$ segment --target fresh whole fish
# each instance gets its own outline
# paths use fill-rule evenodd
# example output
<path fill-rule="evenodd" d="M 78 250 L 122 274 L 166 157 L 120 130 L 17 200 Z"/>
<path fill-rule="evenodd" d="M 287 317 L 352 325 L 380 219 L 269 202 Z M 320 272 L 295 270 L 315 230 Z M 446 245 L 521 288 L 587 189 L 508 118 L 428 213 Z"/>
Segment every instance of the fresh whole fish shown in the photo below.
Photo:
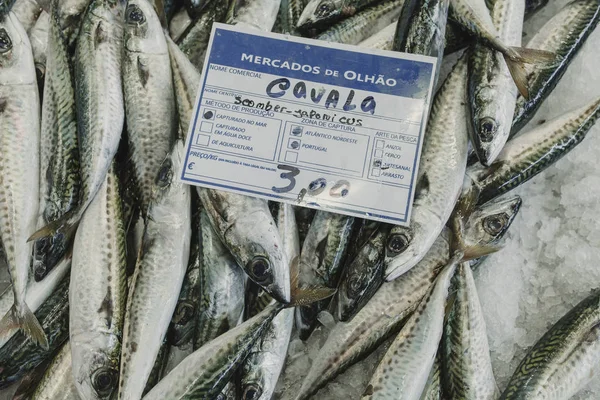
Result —
<path fill-rule="evenodd" d="M 510 71 L 501 54 L 481 44 L 476 44 L 469 58 L 468 96 L 470 112 L 469 134 L 472 145 L 479 160 L 483 165 L 488 166 L 494 161 L 504 146 L 510 133 L 518 91 L 513 82 Z M 499 40 L 509 46 L 520 46 L 523 26 L 524 12 L 524 1 L 496 0 L 491 11 L 492 21 L 497 30 Z"/>
<path fill-rule="evenodd" d="M 81 197 L 78 205 L 62 217 L 34 233 L 29 240 L 39 239 L 60 233 L 72 238 L 79 221 L 104 181 L 109 168 L 118 148 L 124 121 L 124 105 L 121 80 L 122 42 L 123 31 L 121 3 L 110 0 L 92 0 L 85 14 L 77 41 L 74 66 L 75 88 L 75 97 L 77 109 L 77 124 L 81 163 Z"/>
<path fill-rule="evenodd" d="M 385 274 L 388 281 L 395 279 L 409 270 L 423 258 L 441 231 L 449 218 L 462 186 L 467 159 L 466 111 L 465 100 L 467 73 L 467 61 L 464 54 L 447 78 L 434 99 L 426 131 L 421 157 L 410 224 L 410 227 L 395 226 L 390 233 L 386 247 Z"/>
<path fill-rule="evenodd" d="M 109 171 L 105 181 L 82 218 L 74 240 L 70 290 L 70 344 L 72 356 L 72 366 L 75 385 L 80 396 L 85 399 L 110 399 L 117 387 L 126 294 L 126 278 L 125 233 L 121 205 L 120 187 L 113 166 Z"/>
<path fill-rule="evenodd" d="M 207 212 L 210 222 L 221 241 L 250 278 L 264 289 L 276 300 L 285 303 L 290 302 L 290 269 L 282 246 L 281 239 L 265 200 L 222 191 L 202 188 L 197 188 L 199 196 Z"/>
<path fill-rule="evenodd" d="M 505 400 L 513 399 L 528 400 L 568 400 L 584 387 L 592 378 L 600 362 L 600 290 L 595 290 L 558 321 L 531 349 L 516 369 L 500 399 Z"/>
<path fill-rule="evenodd" d="M 375 0 L 310 0 L 304 8 L 297 22 L 297 28 L 301 31 L 313 33 L 317 31 L 321 31 L 325 28 L 329 28 L 333 24 L 345 18 L 350 17 L 368 7 L 378 2 Z"/>
<path fill-rule="evenodd" d="M 71 360 L 71 350 L 69 342 L 66 342 L 54 357 L 32 395 L 30 400 L 78 400 L 79 396 L 75 387 L 72 373 Z"/>
<path fill-rule="evenodd" d="M 67 275 L 49 298 L 41 306 L 35 313 L 43 328 L 48 340 L 48 347 L 44 349 L 26 336 L 21 332 L 16 333 L 0 350 L 0 390 L 15 382 L 45 361 L 51 358 L 54 354 L 68 338 L 69 332 L 68 324 L 69 320 L 69 279 Z"/>
<path fill-rule="evenodd" d="M 534 48 L 549 51 L 558 55 L 559 59 L 552 65 L 545 68 L 535 68 L 528 66 L 527 71 L 527 78 L 529 89 L 529 99 L 518 96 L 512 126 L 511 136 L 516 134 L 532 119 L 542 102 L 554 89 L 570 64 L 591 33 L 596 27 L 600 18 L 600 0 L 575 0 L 565 6 L 536 33 L 527 45 Z"/>
<path fill-rule="evenodd" d="M 176 174 L 181 168 L 185 151 L 183 142 L 179 139 L 160 168 L 156 177 L 153 198 L 149 211 L 141 246 L 127 301 L 127 306 L 123 336 L 119 388 L 119 399 L 131 400 L 140 398 L 166 333 L 177 302 L 188 263 L 191 231 L 191 198 L 189 186 L 177 181 Z"/>
<path fill-rule="evenodd" d="M 485 322 L 482 308 L 480 304 L 474 279 L 468 262 L 459 264 L 453 277 L 451 291 L 453 300 L 447 315 L 442 343 L 442 370 L 444 385 L 448 396 L 453 399 L 468 399 L 494 400 L 498 398 L 499 394 L 493 374 Z"/>
<path fill-rule="evenodd" d="M 135 179 L 139 191 L 142 214 L 146 215 L 152 195 L 154 179 L 162 162 L 168 154 L 177 133 L 175 98 L 169 55 L 165 36 L 158 17 L 148 0 L 129 0 L 125 11 L 124 54 L 122 63 L 126 122 L 131 158 L 135 172 Z"/>
<path fill-rule="evenodd" d="M 48 38 L 48 45 L 41 120 L 40 167 L 40 195 L 38 227 L 42 227 L 58 219 L 77 205 L 79 198 L 80 183 L 79 166 L 79 155 L 74 85 L 72 72 L 69 63 L 69 51 L 58 20 L 60 2 L 54 1 L 52 7 L 52 13 Z M 50 237 L 40 239 L 34 242 L 33 272 L 36 280 L 42 280 L 67 253 L 72 243 L 69 237 L 59 233 Z"/>
<path fill-rule="evenodd" d="M 194 349 L 197 349 L 237 325 L 242 315 L 244 308 L 244 291 L 245 275 L 229 252 L 221 242 L 211 225 L 206 212 L 202 211 L 200 217 L 202 240 L 202 264 L 200 272 L 201 290 L 201 298 L 196 326 L 196 335 L 194 341 Z"/>
<path fill-rule="evenodd" d="M 36 22 L 39 16 L 42 12 L 42 8 L 40 4 L 35 0 L 16 0 L 12 6 L 11 10 L 22 25 L 24 30 L 28 32 L 32 29 Z"/>
<path fill-rule="evenodd" d="M 27 242 L 27 236 L 35 230 L 39 203 L 39 179 L 40 109 L 35 70 L 31 47 L 25 30 L 13 12 L 9 12 L 0 23 L 0 143 L 2 150 L 0 157 L 0 225 L 2 229 L 0 236 L 9 270 L 14 294 L 14 305 L 0 322 L 0 336 L 8 335 L 16 326 L 47 350 L 48 344 L 41 326 L 26 303 L 27 286 L 31 262 L 32 244 Z"/>
<path fill-rule="evenodd" d="M 340 322 L 335 325 L 324 344 L 317 354 L 297 396 L 297 400 L 307 399 L 327 383 L 359 360 L 365 357 L 392 334 L 398 332 L 406 318 L 411 314 L 430 288 L 441 270 L 450 261 L 451 235 L 449 228 L 444 228 L 423 260 L 405 274 L 391 282 L 385 282 L 366 305 L 348 322 Z M 474 212 L 466 218 L 474 219 L 466 223 L 467 227 L 480 224 L 476 219 L 485 218 L 490 213 L 485 212 Z M 509 216 L 507 223 L 513 219 L 514 208 L 504 206 L 504 210 Z M 497 207 L 488 203 L 476 208 L 484 210 L 489 208 L 497 210 Z M 467 242 L 480 243 L 476 238 L 467 238 Z M 476 230 L 469 229 L 468 233 L 476 233 Z M 505 232 L 507 229 L 498 229 Z"/>
<path fill-rule="evenodd" d="M 463 255 L 459 253 L 452 258 L 437 278 L 435 284 L 425 296 L 393 342 L 380 362 L 363 395 L 362 399 L 418 399 L 424 391 L 429 374 L 432 369 L 443 331 L 446 302 L 451 279 L 454 274 L 457 264 Z"/>
<path fill-rule="evenodd" d="M 498 196 L 511 190 L 532 178 L 565 155 L 584 139 L 587 133 L 600 115 L 600 97 L 581 108 L 568 112 L 509 141 L 494 163 L 488 168 L 483 168 L 479 163 L 468 168 L 467 174 L 473 182 L 474 189 L 479 192 L 478 201 L 482 204 Z"/>
<path fill-rule="evenodd" d="M 318 210 L 315 216 L 303 245 L 299 260 L 299 287 L 303 288 L 318 287 L 337 288 L 352 232 L 355 218 L 339 214 Z M 301 307 L 296 310 L 296 326 L 299 331 L 300 338 L 304 340 L 308 338 L 317 325 L 317 314 L 327 307 L 328 301 L 318 303 L 314 303 L 306 307 Z"/>
<path fill-rule="evenodd" d="M 368 8 L 333 26 L 316 37 L 316 39 L 332 42 L 351 44 L 357 44 L 379 31 L 398 19 L 405 0 L 389 0 Z"/>
<path fill-rule="evenodd" d="M 226 23 L 233 25 L 237 25 L 268 32 L 272 30 L 276 20 L 279 11 L 281 0 L 232 0 L 227 15 Z"/>

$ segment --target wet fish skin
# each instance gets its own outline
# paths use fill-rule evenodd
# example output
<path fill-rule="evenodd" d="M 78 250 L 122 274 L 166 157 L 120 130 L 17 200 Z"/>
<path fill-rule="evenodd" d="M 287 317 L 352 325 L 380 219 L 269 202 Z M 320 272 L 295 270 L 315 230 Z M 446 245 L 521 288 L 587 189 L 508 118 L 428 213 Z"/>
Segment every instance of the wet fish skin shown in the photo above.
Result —
<path fill-rule="evenodd" d="M 85 12 L 90 0 L 60 0 L 58 3 L 58 21 L 69 49 L 73 49 L 76 41 Z"/>
<path fill-rule="evenodd" d="M 433 366 L 430 372 L 424 389 L 421 395 L 420 400 L 443 400 L 442 394 L 443 394 L 441 382 L 441 364 L 439 348 L 436 355 Z"/>
<path fill-rule="evenodd" d="M 469 134 L 471 142 L 478 158 L 483 165 L 489 166 L 499 154 L 508 139 L 511 128 L 518 91 L 508 67 L 501 54 L 481 44 L 476 44 L 470 56 L 469 63 L 468 96 L 470 113 Z M 492 21 L 498 33 L 498 39 L 508 46 L 520 47 L 523 27 L 524 11 L 524 1 L 496 0 L 491 11 Z"/>
<path fill-rule="evenodd" d="M 21 23 L 26 32 L 28 32 L 32 29 L 36 22 L 39 16 L 42 12 L 42 8 L 40 4 L 35 0 L 16 0 L 12 6 L 11 10 Z"/>
<path fill-rule="evenodd" d="M 57 220 L 77 205 L 80 191 L 79 158 L 74 84 L 67 43 L 59 24 L 60 2 L 54 1 L 52 7 L 48 43 L 44 97 L 42 103 L 40 157 L 40 199 L 38 228 Z M 35 279 L 39 281 L 45 277 L 67 253 L 72 243 L 71 238 L 59 233 L 48 238 L 43 238 L 34 242 L 34 251 L 33 270 Z"/>
<path fill-rule="evenodd" d="M 39 308 L 36 313 L 48 340 L 48 348 L 44 349 L 29 339 L 21 332 L 16 333 L 0 350 L 0 364 L 3 368 L 0 372 L 0 390 L 15 382 L 53 355 L 68 338 L 69 332 L 68 324 L 69 320 L 69 279 L 67 275 L 52 294 Z"/>
<path fill-rule="evenodd" d="M 493 400 L 498 399 L 499 393 L 493 373 L 484 317 L 471 269 L 468 262 L 459 264 L 452 280 L 451 292 L 453 296 L 452 305 L 447 314 L 442 343 L 442 373 L 447 395 L 451 398 Z"/>
<path fill-rule="evenodd" d="M 348 321 L 367 303 L 384 282 L 384 265 L 385 247 L 391 226 L 384 225 L 369 239 L 367 243 L 359 247 L 358 253 L 353 260 L 349 261 L 346 270 L 346 275 L 342 280 L 336 296 L 338 311 L 338 318 L 342 321 Z"/>
<path fill-rule="evenodd" d="M 377 368 L 363 394 L 362 399 L 417 399 L 422 395 L 442 337 L 446 302 L 451 279 L 454 274 L 457 264 L 463 255 L 459 254 L 451 259 L 438 276 L 435 283 L 425 296 L 392 343 Z"/>
<path fill-rule="evenodd" d="M 344 264 L 345 257 L 356 218 L 320 210 L 315 215 L 301 251 L 299 261 L 299 288 L 319 287 L 337 288 Z M 304 340 L 308 338 L 317 325 L 317 315 L 328 306 L 329 300 L 297 308 L 295 313 L 296 323 L 300 338 Z"/>
<path fill-rule="evenodd" d="M 114 163 L 103 184 L 81 220 L 73 244 L 73 258 L 71 272 L 69 325 L 73 375 L 76 388 L 80 396 L 85 399 L 109 399 L 116 391 L 118 385 L 119 363 L 126 297 L 126 278 L 125 231 L 121 205 L 120 189 Z"/>
<path fill-rule="evenodd" d="M 310 0 L 303 9 L 297 23 L 298 30 L 305 33 L 313 33 L 312 36 L 317 32 L 328 28 L 337 22 L 345 18 L 350 17 L 369 6 L 375 4 L 376 0 Z"/>
<path fill-rule="evenodd" d="M 175 139 L 178 127 L 176 116 L 175 97 L 167 43 L 158 17 L 151 4 L 146 0 L 129 0 L 125 11 L 124 52 L 122 63 L 123 88 L 128 142 L 137 185 L 140 197 L 142 215 L 146 216 L 152 196 L 154 180 L 160 166 L 167 155 Z"/>
<path fill-rule="evenodd" d="M 217 190 L 197 188 L 198 193 L 211 223 L 221 241 L 250 278 L 278 301 L 287 304 L 290 300 L 290 275 L 289 266 L 282 248 L 281 239 L 278 232 L 265 200 Z"/>
<path fill-rule="evenodd" d="M 566 400 L 572 397 L 588 383 L 593 376 L 593 372 L 600 362 L 600 290 L 595 290 L 553 325 L 548 332 L 541 337 L 524 358 L 516 369 L 500 399 L 505 400 L 513 399 L 530 400 L 538 399 L 559 400 Z"/>
<path fill-rule="evenodd" d="M 178 300 L 189 259 L 191 228 L 191 198 L 189 186 L 177 181 L 177 172 L 181 169 L 185 153 L 184 144 L 180 137 L 176 142 L 157 173 L 152 201 L 149 210 L 141 246 L 127 301 L 122 348 L 118 399 L 140 399 L 166 333 Z"/>
<path fill-rule="evenodd" d="M 564 74 L 568 67 L 600 20 L 600 2 L 596 0 L 575 0 L 566 5 L 533 36 L 526 46 L 552 52 L 558 55 L 558 60 L 553 64 L 544 68 L 535 68 L 527 65 L 527 78 L 530 95 L 528 99 L 518 96 L 512 123 L 511 138 L 515 135 L 533 118 L 542 102 L 554 89 Z"/>
<path fill-rule="evenodd" d="M 304 9 L 308 2 L 307 0 L 281 0 L 280 8 L 279 13 L 279 18 L 281 26 L 279 31 L 284 34 L 290 34 L 296 36 L 301 36 L 297 29 L 297 25 L 301 15 Z"/>
<path fill-rule="evenodd" d="M 201 301 L 199 305 L 199 313 L 196 324 L 196 334 L 194 340 L 194 349 L 198 349 L 207 343 L 236 326 L 242 315 L 244 308 L 244 291 L 245 277 L 243 272 L 229 252 L 221 242 L 210 223 L 209 218 L 204 210 L 200 215 L 202 231 L 202 267 L 200 271 L 201 291 Z"/>
<path fill-rule="evenodd" d="M 243 362 L 253 345 L 262 335 L 272 320 L 283 307 L 279 304 L 273 304 L 249 320 L 232 329 L 201 347 L 185 359 L 153 388 L 143 399 L 148 400 L 162 400 L 166 398 L 173 400 L 196 399 L 209 399 L 218 396 L 230 380 L 238 366 Z"/>
<path fill-rule="evenodd" d="M 316 37 L 316 39 L 331 42 L 350 44 L 357 44 L 384 28 L 398 18 L 404 4 L 404 0 L 389 0 L 382 3 L 372 6 L 333 26 Z"/>
<path fill-rule="evenodd" d="M 21 329 L 43 347 L 48 345 L 42 328 L 26 303 L 26 294 L 31 262 L 32 244 L 27 242 L 27 236 L 35 230 L 39 203 L 39 178 L 40 110 L 39 97 L 31 45 L 23 27 L 13 12 L 9 12 L 0 23 L 0 109 L 0 146 L 2 150 L 0 157 L 0 203 L 4 205 L 0 210 L 0 224 L 3 228 L 0 237 L 4 250 L 13 288 L 14 298 L 13 308 L 0 322 L 0 336 L 7 335 L 16 328 Z"/>
<path fill-rule="evenodd" d="M 233 25 L 238 25 L 249 28 L 270 32 L 275 24 L 280 7 L 281 0 L 232 0 L 227 15 L 226 23 Z"/>
<path fill-rule="evenodd" d="M 511 190 L 532 178 L 561 158 L 581 142 L 600 115 L 600 99 L 596 99 L 584 106 L 566 113 L 509 141 L 494 163 L 487 169 L 478 164 L 468 167 L 467 174 L 473 182 L 475 189 L 479 191 L 479 204 L 482 204 L 494 198 Z"/>
<path fill-rule="evenodd" d="M 46 63 L 49 31 L 50 25 L 50 16 L 47 12 L 42 11 L 35 24 L 32 28 L 29 34 L 29 37 L 33 53 L 34 61 L 38 83 L 40 89 L 40 93 L 43 93 L 43 86 L 46 67 Z"/>
<path fill-rule="evenodd" d="M 419 167 L 410 227 L 395 226 L 391 231 L 386 247 L 385 272 L 387 282 L 394 279 L 405 273 L 423 258 L 448 220 L 460 193 L 466 168 L 468 143 L 466 129 L 467 108 L 465 104 L 465 98 L 467 79 L 467 56 L 463 55 L 437 93 L 433 103 L 426 131 Z"/>
<path fill-rule="evenodd" d="M 79 396 L 75 387 L 72 374 L 71 353 L 70 343 L 67 341 L 54 357 L 43 376 L 30 399 L 33 400 L 78 400 Z"/>

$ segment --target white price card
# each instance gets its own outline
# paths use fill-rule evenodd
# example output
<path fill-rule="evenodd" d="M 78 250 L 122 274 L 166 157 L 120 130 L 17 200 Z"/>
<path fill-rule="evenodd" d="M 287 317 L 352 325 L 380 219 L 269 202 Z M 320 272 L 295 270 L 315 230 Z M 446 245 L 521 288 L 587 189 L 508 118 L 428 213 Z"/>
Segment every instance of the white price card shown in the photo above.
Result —
<path fill-rule="evenodd" d="M 414 189 L 434 78 L 435 58 L 408 54 L 374 50 L 252 30 L 221 24 L 214 24 L 194 114 L 187 137 L 186 156 L 181 178 L 185 183 L 314 208 L 401 225 L 408 225 L 414 193 Z"/>

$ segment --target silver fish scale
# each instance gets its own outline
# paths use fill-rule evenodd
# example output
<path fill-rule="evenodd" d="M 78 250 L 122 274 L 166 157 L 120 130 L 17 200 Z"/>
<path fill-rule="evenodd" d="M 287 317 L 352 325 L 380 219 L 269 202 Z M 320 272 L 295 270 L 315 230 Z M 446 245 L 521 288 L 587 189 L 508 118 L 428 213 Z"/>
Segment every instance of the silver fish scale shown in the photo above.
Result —
<path fill-rule="evenodd" d="M 174 87 L 167 45 L 158 17 L 150 4 L 145 0 L 136 0 L 128 3 L 129 7 L 138 6 L 145 16 L 146 29 L 139 33 L 137 26 L 125 25 L 123 69 L 124 94 L 127 128 L 131 157 L 141 198 L 142 211 L 145 215 L 152 196 L 154 180 L 161 164 L 169 152 L 177 131 Z"/>
<path fill-rule="evenodd" d="M 104 179 L 118 148 L 124 121 L 124 104 L 121 79 L 122 43 L 123 30 L 120 10 L 111 8 L 108 0 L 93 0 L 88 8 L 78 37 L 74 67 L 75 75 L 78 128 L 80 143 L 82 190 L 80 213 L 90 204 Z"/>
<path fill-rule="evenodd" d="M 450 398 L 470 400 L 495 400 L 499 395 L 492 369 L 490 354 L 485 323 L 482 308 L 480 304 L 472 273 L 468 263 L 463 263 L 458 266 L 452 282 L 452 292 L 455 296 L 452 306 L 447 316 L 442 344 L 444 381 Z"/>
<path fill-rule="evenodd" d="M 72 373 L 71 360 L 71 348 L 68 341 L 54 357 L 36 388 L 30 399 L 33 400 L 78 400 L 79 396 L 75 388 Z"/>
<path fill-rule="evenodd" d="M 185 151 L 182 141 L 177 141 L 159 173 L 162 178 L 157 181 L 154 196 L 149 211 L 142 243 L 128 297 L 121 360 L 121 378 L 119 384 L 119 399 L 140 399 L 167 330 L 176 305 L 188 262 L 191 236 L 191 196 L 189 186 L 177 181 L 176 174 L 181 168 Z"/>
<path fill-rule="evenodd" d="M 420 400 L 443 400 L 442 395 L 442 389 L 440 373 L 441 371 L 439 350 L 429 375 L 425 388 L 422 394 Z"/>
<path fill-rule="evenodd" d="M 108 173 L 104 183 L 85 213 L 78 227 L 73 246 L 73 254 L 69 295 L 69 324 L 73 369 L 77 390 L 83 398 L 99 398 L 93 386 L 93 373 L 103 367 L 118 371 L 118 365 L 125 309 L 126 287 L 125 270 L 126 266 L 125 245 L 125 234 L 118 181 L 113 167 Z"/>
<path fill-rule="evenodd" d="M 9 13 L 2 23 L 13 43 L 10 62 L 2 56 L 3 65 L 0 69 L 0 235 L 10 273 L 17 310 L 19 314 L 25 305 L 25 297 L 31 259 L 32 244 L 27 242 L 27 238 L 35 229 L 37 218 L 39 200 L 39 149 L 40 137 L 39 118 L 40 112 L 39 97 L 30 45 L 24 30 L 13 13 Z"/>
<path fill-rule="evenodd" d="M 16 0 L 12 6 L 11 10 L 21 23 L 26 32 L 29 32 L 31 28 L 35 25 L 38 17 L 42 11 L 42 9 L 36 0 Z"/>

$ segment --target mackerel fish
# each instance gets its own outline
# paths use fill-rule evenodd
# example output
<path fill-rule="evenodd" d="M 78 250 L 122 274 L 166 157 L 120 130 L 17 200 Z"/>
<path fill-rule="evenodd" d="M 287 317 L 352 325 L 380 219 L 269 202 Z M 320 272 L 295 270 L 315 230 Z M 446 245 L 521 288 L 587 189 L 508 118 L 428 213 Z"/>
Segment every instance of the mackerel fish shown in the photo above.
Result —
<path fill-rule="evenodd" d="M 500 399 L 505 400 L 513 399 L 530 400 L 568 400 L 583 388 L 590 381 L 600 362 L 600 290 L 594 290 L 587 298 L 583 300 L 558 321 L 532 348 L 516 369 Z"/>
<path fill-rule="evenodd" d="M 328 382 L 347 369 L 357 361 L 363 358 L 401 328 L 403 323 L 411 314 L 430 288 L 441 270 L 449 262 L 452 235 L 449 228 L 444 228 L 423 260 L 405 274 L 391 282 L 385 282 L 366 305 L 349 321 L 337 323 L 330 333 L 325 343 L 317 354 L 297 396 L 297 400 L 307 399 Z M 477 219 L 484 218 L 489 214 L 485 212 L 473 212 L 468 218 L 474 219 L 466 225 L 478 225 Z M 484 210 L 490 208 L 497 209 L 488 203 L 476 208 Z M 505 207 L 504 212 L 512 217 L 513 208 Z M 478 239 L 474 238 L 466 241 L 478 243 Z M 508 218 L 507 223 L 514 218 Z M 467 232 L 476 232 L 474 229 Z"/>
<path fill-rule="evenodd" d="M 30 240 L 53 236 L 59 233 L 72 238 L 80 219 L 103 183 L 118 148 L 124 123 L 124 105 L 121 76 L 122 49 L 123 45 L 122 8 L 121 4 L 112 0 L 92 0 L 86 11 L 77 40 L 74 68 L 75 86 L 75 103 L 77 107 L 77 125 L 81 164 L 81 193 L 78 205 L 60 218 L 40 229 L 31 236 Z"/>
<path fill-rule="evenodd" d="M 40 167 L 40 201 L 38 223 L 38 228 L 57 220 L 76 206 L 78 202 L 80 189 L 79 156 L 74 84 L 66 40 L 59 24 L 59 1 L 53 1 L 48 40 L 48 45 L 41 120 Z M 72 244 L 70 238 L 60 233 L 34 241 L 34 251 L 33 270 L 35 279 L 40 280 L 64 258 Z"/>
<path fill-rule="evenodd" d="M 125 231 L 122 213 L 120 190 L 113 164 L 103 184 L 81 220 L 73 245 L 73 259 L 71 268 L 69 329 L 74 382 L 80 396 L 85 399 L 110 399 L 118 385 L 119 360 L 126 301 L 126 278 Z"/>
<path fill-rule="evenodd" d="M 16 328 L 20 329 L 42 347 L 47 348 L 48 344 L 41 326 L 26 303 L 27 286 L 31 262 L 32 244 L 27 242 L 26 236 L 35 230 L 39 203 L 39 183 L 40 105 L 34 65 L 30 43 L 24 29 L 13 12 L 9 12 L 0 23 L 0 145 L 2 150 L 0 156 L 0 205 L 0 224 L 2 228 L 0 239 L 3 246 L 10 274 L 14 296 L 14 305 L 0 322 L 0 337 L 8 335 Z"/>
<path fill-rule="evenodd" d="M 124 53 L 122 61 L 126 123 L 131 157 L 135 173 L 135 179 L 139 192 L 142 215 L 146 215 L 152 196 L 154 179 L 162 162 L 169 152 L 177 133 L 175 98 L 169 55 L 165 36 L 158 17 L 148 0 L 129 0 L 125 12 Z"/>
<path fill-rule="evenodd" d="M 0 350 L 0 386 L 1 390 L 15 382 L 47 360 L 57 351 L 68 338 L 69 332 L 69 299 L 69 277 L 67 276 L 39 308 L 36 312 L 36 316 L 42 325 L 48 341 L 48 348 L 42 348 L 21 332 L 16 333 Z"/>
<path fill-rule="evenodd" d="M 479 193 L 478 198 L 479 205 L 511 190 L 534 177 L 561 158 L 581 142 L 600 115 L 600 97 L 588 104 L 569 112 L 531 130 L 509 141 L 495 161 L 489 168 L 485 168 L 479 164 L 475 164 L 467 169 L 467 176 L 472 181 L 473 189 Z"/>
<path fill-rule="evenodd" d="M 176 306 L 188 263 L 191 237 L 191 198 L 189 186 L 177 181 L 176 174 L 181 168 L 185 152 L 183 140 L 179 139 L 161 166 L 156 177 L 153 196 L 148 216 L 133 278 L 128 295 L 123 337 L 118 398 L 129 400 L 141 398 L 145 386 L 168 328 L 172 316 Z"/>
<path fill-rule="evenodd" d="M 499 394 L 493 373 L 484 317 L 471 269 L 468 262 L 459 265 L 453 278 L 451 291 L 453 300 L 447 315 L 442 343 L 442 373 L 447 395 L 452 399 L 479 400 L 494 400 L 498 398 Z"/>
<path fill-rule="evenodd" d="M 272 30 L 276 20 L 280 7 L 281 0 L 232 0 L 228 12 L 226 22 L 231 25 L 237 25 L 268 32 Z"/>
<path fill-rule="evenodd" d="M 501 54 L 481 44 L 476 44 L 469 59 L 468 95 L 470 114 L 469 135 L 479 161 L 484 165 L 488 166 L 495 160 L 507 141 L 511 128 L 518 91 L 512 80 L 508 65 L 504 62 Z M 520 46 L 523 27 L 524 9 L 524 1 L 500 0 L 495 0 L 491 12 L 492 21 L 497 29 L 499 39 L 509 46 Z"/>
<path fill-rule="evenodd" d="M 71 356 L 71 348 L 69 342 L 66 342 L 54 357 L 45 372 L 41 380 L 36 387 L 34 392 L 30 398 L 32 400 L 78 400 L 79 396 L 74 384 L 74 380 L 72 375 Z"/>
<path fill-rule="evenodd" d="M 374 34 L 398 19 L 405 0 L 389 0 L 368 8 L 333 26 L 316 37 L 316 39 L 331 42 L 350 44 L 357 44 Z"/>
<path fill-rule="evenodd" d="M 385 274 L 388 281 L 395 279 L 414 267 L 425 255 L 443 228 L 449 218 L 462 186 L 467 160 L 466 110 L 465 101 L 467 78 L 467 55 L 463 55 L 449 75 L 434 99 L 426 131 L 419 167 L 410 227 L 395 226 L 390 233 L 386 247 Z"/>
<path fill-rule="evenodd" d="M 539 68 L 527 67 L 527 78 L 529 89 L 529 100 L 522 96 L 518 96 L 512 125 L 511 136 L 517 134 L 533 117 L 544 100 L 554 89 L 564 74 L 568 67 L 600 20 L 600 0 L 575 0 L 566 5 L 535 34 L 527 44 L 530 47 L 555 53 L 560 57 L 554 64 L 545 68 Z"/>
<path fill-rule="evenodd" d="M 298 270 L 299 270 L 298 283 L 300 288 L 320 287 L 337 288 L 344 264 L 345 258 L 353 228 L 355 218 L 339 214 L 319 210 L 314 217 L 300 254 Z M 314 303 L 309 306 L 297 308 L 295 313 L 296 325 L 301 339 L 304 340 L 308 338 L 317 325 L 317 314 L 328 306 L 326 302 Z"/>
<path fill-rule="evenodd" d="M 36 22 L 39 16 L 42 12 L 42 8 L 38 1 L 34 0 L 16 0 L 13 4 L 11 10 L 22 25 L 24 30 L 28 32 L 32 29 Z"/>
<path fill-rule="evenodd" d="M 449 287 L 457 265 L 463 255 L 459 253 L 451 259 L 438 276 L 434 285 L 425 296 L 392 343 L 378 366 L 361 399 L 419 399 L 425 388 L 429 374 L 432 369 L 443 331 L 445 310 Z"/>
<path fill-rule="evenodd" d="M 297 23 L 298 30 L 314 34 L 327 28 L 339 21 L 352 16 L 366 8 L 377 3 L 377 0 L 310 0 L 303 9 Z"/>
<path fill-rule="evenodd" d="M 202 264 L 200 272 L 201 290 L 201 297 L 196 324 L 196 334 L 194 340 L 194 349 L 197 349 L 237 325 L 242 315 L 244 308 L 244 293 L 245 275 L 229 252 L 221 242 L 210 223 L 206 212 L 202 211 L 200 217 L 202 241 Z"/>

